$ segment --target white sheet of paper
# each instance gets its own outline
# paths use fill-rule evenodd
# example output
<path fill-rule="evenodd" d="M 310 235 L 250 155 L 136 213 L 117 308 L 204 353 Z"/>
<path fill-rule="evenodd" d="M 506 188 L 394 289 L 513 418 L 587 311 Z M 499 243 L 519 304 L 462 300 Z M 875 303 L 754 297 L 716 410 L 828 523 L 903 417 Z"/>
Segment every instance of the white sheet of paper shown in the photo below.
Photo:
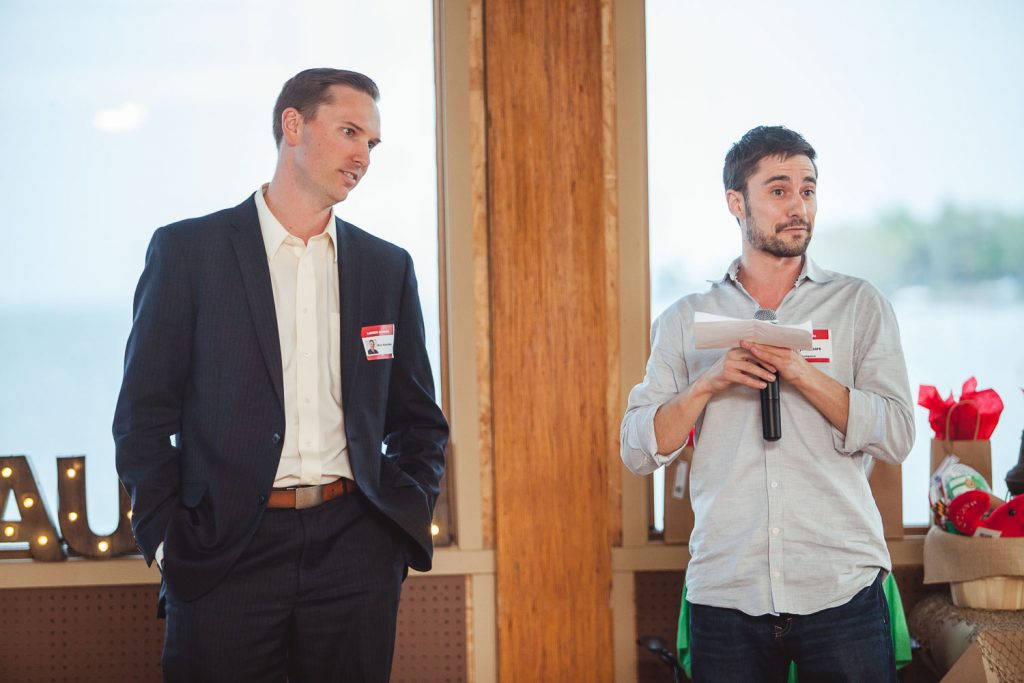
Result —
<path fill-rule="evenodd" d="M 811 321 L 793 325 L 784 325 L 749 319 L 738 319 L 701 312 L 694 313 L 695 340 L 696 349 L 736 348 L 741 340 L 801 350 L 812 349 L 812 325 Z"/>

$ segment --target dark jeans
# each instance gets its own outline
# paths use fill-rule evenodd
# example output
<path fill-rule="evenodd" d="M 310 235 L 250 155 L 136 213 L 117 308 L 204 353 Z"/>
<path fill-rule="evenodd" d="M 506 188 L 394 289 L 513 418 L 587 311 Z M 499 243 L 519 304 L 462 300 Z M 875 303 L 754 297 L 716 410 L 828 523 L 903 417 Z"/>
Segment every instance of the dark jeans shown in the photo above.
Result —
<path fill-rule="evenodd" d="M 800 683 L 834 682 L 881 683 L 897 681 L 888 610 L 879 575 L 872 584 L 858 593 L 846 604 L 807 615 L 790 614 L 751 616 L 737 610 L 691 604 L 691 663 L 694 683 L 750 683 L 756 681 L 785 683 L 791 661 L 795 662 Z"/>

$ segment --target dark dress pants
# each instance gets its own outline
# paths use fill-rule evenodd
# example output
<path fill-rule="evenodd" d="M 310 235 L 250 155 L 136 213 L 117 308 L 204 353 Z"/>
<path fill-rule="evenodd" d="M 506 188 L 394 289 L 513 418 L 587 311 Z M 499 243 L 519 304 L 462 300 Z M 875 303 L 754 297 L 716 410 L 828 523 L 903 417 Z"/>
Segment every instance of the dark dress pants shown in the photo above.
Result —
<path fill-rule="evenodd" d="M 191 603 L 178 600 L 169 590 L 166 596 L 166 631 L 162 662 L 165 680 L 191 683 L 239 681 L 385 683 L 390 675 L 400 590 L 408 568 L 405 535 L 359 493 L 350 493 L 307 510 L 268 509 L 251 543 L 227 576 L 209 593 Z"/>

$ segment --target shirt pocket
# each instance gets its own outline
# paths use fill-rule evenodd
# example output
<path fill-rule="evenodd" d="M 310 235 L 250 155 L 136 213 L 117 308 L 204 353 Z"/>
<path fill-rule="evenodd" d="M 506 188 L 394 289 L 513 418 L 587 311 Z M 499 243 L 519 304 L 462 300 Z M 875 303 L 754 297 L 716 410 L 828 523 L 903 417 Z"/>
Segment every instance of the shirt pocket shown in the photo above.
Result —
<path fill-rule="evenodd" d="M 329 388 L 332 397 L 339 405 L 341 402 L 341 381 L 340 372 L 341 368 L 340 349 L 340 313 L 331 312 L 328 318 L 328 338 L 329 344 L 328 351 L 330 382 Z"/>

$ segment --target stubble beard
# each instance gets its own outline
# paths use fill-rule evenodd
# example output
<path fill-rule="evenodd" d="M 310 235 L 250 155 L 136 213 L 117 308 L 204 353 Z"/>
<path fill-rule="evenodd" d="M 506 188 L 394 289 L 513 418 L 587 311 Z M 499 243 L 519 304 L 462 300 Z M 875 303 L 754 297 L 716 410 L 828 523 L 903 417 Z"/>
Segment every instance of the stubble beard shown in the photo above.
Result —
<path fill-rule="evenodd" d="M 780 258 L 803 256 L 807 249 L 811 240 L 813 230 L 811 225 L 805 221 L 795 220 L 775 226 L 769 235 L 760 230 L 750 211 L 749 205 L 744 197 L 747 220 L 744 226 L 744 237 L 749 244 L 756 249 Z M 803 225 L 807 230 L 805 239 L 794 243 L 785 240 L 778 235 L 784 229 Z"/>

